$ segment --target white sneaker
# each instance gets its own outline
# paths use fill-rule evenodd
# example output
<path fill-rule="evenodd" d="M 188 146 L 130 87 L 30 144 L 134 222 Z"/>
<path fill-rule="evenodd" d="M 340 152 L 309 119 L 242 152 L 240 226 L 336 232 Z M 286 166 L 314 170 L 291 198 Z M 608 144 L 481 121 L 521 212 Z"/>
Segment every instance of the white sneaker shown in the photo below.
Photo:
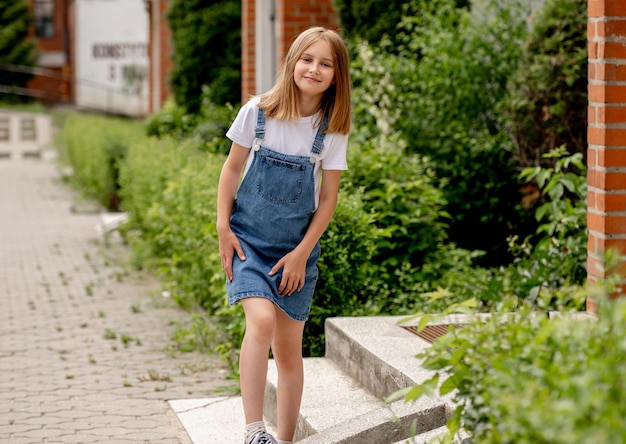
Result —
<path fill-rule="evenodd" d="M 256 434 L 248 444 L 278 444 L 276 440 L 272 435 L 268 433 L 263 431 Z"/>

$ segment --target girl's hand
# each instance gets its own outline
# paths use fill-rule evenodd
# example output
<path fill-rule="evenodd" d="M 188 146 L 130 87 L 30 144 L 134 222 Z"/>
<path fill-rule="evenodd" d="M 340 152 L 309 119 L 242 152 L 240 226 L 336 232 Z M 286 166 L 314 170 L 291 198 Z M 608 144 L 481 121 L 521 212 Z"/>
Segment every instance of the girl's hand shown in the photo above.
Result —
<path fill-rule="evenodd" d="M 228 281 L 232 283 L 233 277 L 233 272 L 232 265 L 235 252 L 243 262 L 246 258 L 240 243 L 236 235 L 229 229 L 222 232 L 218 231 L 219 247 L 219 251 L 221 259 L 221 265 L 226 274 Z"/>
<path fill-rule="evenodd" d="M 281 258 L 270 271 L 269 274 L 271 276 L 275 275 L 282 267 L 283 269 L 282 277 L 278 289 L 279 294 L 285 296 L 289 296 L 295 291 L 299 291 L 304 287 L 306 272 L 306 263 L 309 255 L 302 254 L 296 249 Z"/>

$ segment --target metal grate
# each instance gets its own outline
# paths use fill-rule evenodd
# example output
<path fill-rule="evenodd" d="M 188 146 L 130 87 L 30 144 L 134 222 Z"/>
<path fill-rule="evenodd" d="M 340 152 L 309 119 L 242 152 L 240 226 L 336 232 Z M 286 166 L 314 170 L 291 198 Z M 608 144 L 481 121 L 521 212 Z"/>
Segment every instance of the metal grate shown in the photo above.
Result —
<path fill-rule="evenodd" d="M 438 325 L 428 325 L 422 330 L 418 332 L 417 327 L 413 326 L 402 326 L 411 333 L 415 334 L 422 339 L 432 344 L 434 340 L 450 332 L 450 324 L 440 324 Z M 453 324 L 454 328 L 458 329 L 458 328 L 462 327 L 462 324 Z"/>

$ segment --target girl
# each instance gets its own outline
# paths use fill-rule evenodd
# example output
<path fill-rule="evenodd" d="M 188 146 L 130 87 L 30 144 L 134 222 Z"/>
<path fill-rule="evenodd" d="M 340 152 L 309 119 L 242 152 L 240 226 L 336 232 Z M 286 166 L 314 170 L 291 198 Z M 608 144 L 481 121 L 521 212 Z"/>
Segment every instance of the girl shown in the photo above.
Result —
<path fill-rule="evenodd" d="M 302 338 L 318 274 L 316 262 L 320 254 L 319 241 L 334 213 L 342 170 L 347 169 L 346 152 L 351 120 L 351 85 L 347 50 L 341 37 L 334 31 L 319 26 L 303 31 L 294 41 L 280 67 L 277 82 L 271 90 L 250 100 L 242 107 L 227 134 L 233 143 L 219 179 L 217 228 L 222 266 L 226 274 L 226 284 L 230 305 L 240 300 L 245 314 L 246 328 L 240 352 L 240 385 L 246 424 L 245 444 L 292 443 L 299 413 L 303 384 Z M 265 430 L 263 419 L 263 402 L 270 346 L 278 369 L 277 406 L 277 440 Z"/>

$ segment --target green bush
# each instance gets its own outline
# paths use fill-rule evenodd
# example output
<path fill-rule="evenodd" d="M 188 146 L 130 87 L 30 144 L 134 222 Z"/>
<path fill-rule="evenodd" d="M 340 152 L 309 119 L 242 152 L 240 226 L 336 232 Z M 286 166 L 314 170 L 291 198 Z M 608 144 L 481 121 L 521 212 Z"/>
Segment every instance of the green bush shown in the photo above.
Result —
<path fill-rule="evenodd" d="M 219 304 L 224 292 L 222 274 L 215 230 L 216 197 L 217 185 L 222 158 L 202 153 L 191 139 L 181 143 L 177 139 L 148 139 L 132 147 L 121 169 L 121 180 L 124 211 L 129 212 L 130 220 L 127 228 L 129 240 L 135 251 L 138 264 L 147 263 L 149 267 L 157 270 L 164 282 L 181 305 L 188 307 L 199 304 L 212 313 Z"/>
<path fill-rule="evenodd" d="M 210 152 L 227 154 L 230 148 L 231 142 L 224 136 L 230 124 L 236 116 L 238 109 L 229 104 L 223 105 L 217 105 L 209 98 L 209 89 L 205 87 L 202 94 L 201 106 L 197 114 L 188 114 L 182 106 L 176 104 L 173 99 L 169 99 L 161 110 L 154 114 L 147 120 L 146 129 L 148 135 L 160 137 L 169 136 L 179 139 L 192 138 L 197 139 L 200 149 Z"/>
<path fill-rule="evenodd" d="M 369 128 L 370 132 L 383 131 L 400 132 L 408 153 L 415 153 L 430 159 L 438 179 L 447 181 L 442 194 L 447 203 L 445 209 L 450 216 L 448 234 L 450 239 L 462 248 L 488 251 L 480 260 L 486 265 L 498 265 L 510 261 L 505 240 L 511 234 L 532 232 L 532 219 L 521 208 L 516 173 L 511 154 L 512 148 L 498 104 L 506 95 L 507 80 L 517 67 L 522 45 L 527 32 L 526 13 L 517 3 L 486 2 L 481 14 L 457 7 L 453 0 L 414 0 L 410 4 L 399 32 L 401 44 L 391 50 L 383 41 L 378 47 L 359 46 L 354 64 L 355 98 L 355 122 Z"/>
<path fill-rule="evenodd" d="M 539 204 L 535 213 L 539 225 L 536 233 L 522 240 L 515 236 L 509 237 L 509 247 L 514 259 L 510 264 L 496 268 L 476 268 L 466 253 L 446 254 L 443 248 L 438 252 L 438 259 L 428 264 L 421 272 L 427 275 L 421 280 L 427 284 L 419 286 L 427 295 L 444 294 L 446 298 L 434 298 L 431 303 L 423 302 L 421 307 L 428 307 L 429 312 L 442 311 L 448 304 L 472 298 L 477 301 L 479 309 L 485 311 L 496 311 L 503 303 L 546 304 L 542 309 L 556 309 L 563 306 L 581 310 L 583 301 L 573 298 L 567 299 L 567 293 L 561 294 L 559 289 L 566 289 L 583 285 L 586 279 L 587 236 L 586 221 L 587 210 L 586 201 L 586 170 L 581 161 L 581 153 L 569 155 L 562 149 L 546 154 L 553 159 L 554 167 L 540 167 L 525 169 L 521 176 L 526 181 L 536 181 L 539 188 Z M 438 273 L 427 274 L 432 266 L 437 266 Z M 416 310 L 421 311 L 425 309 L 418 306 Z"/>
<path fill-rule="evenodd" d="M 202 90 L 205 85 L 209 87 L 211 100 L 215 103 L 222 104 L 229 102 L 234 104 L 241 100 L 241 2 L 237 0 L 174 0 L 171 4 L 168 14 L 168 19 L 172 32 L 174 66 L 170 81 L 177 104 L 181 105 L 188 112 L 194 114 L 200 111 Z"/>
<path fill-rule="evenodd" d="M 540 189 L 541 197 L 535 215 L 539 225 L 534 237 L 525 240 L 521 245 L 515 245 L 515 237 L 511 242 L 518 255 L 511 268 L 515 270 L 518 276 L 515 280 L 519 283 L 531 281 L 535 282 L 535 286 L 553 287 L 566 286 L 570 284 L 581 285 L 585 282 L 587 275 L 586 267 L 587 251 L 587 189 L 586 172 L 581 153 L 570 154 L 562 147 L 546 154 L 542 157 L 551 159 L 552 167 L 538 167 L 525 169 L 520 177 L 528 181 L 535 181 Z"/>
<path fill-rule="evenodd" d="M 626 387 L 622 381 L 626 369 L 626 299 L 602 302 L 598 320 L 587 317 L 577 317 L 567 311 L 553 319 L 531 310 L 523 309 L 515 314 L 497 314 L 466 325 L 439 339 L 419 357 L 424 368 L 435 371 L 433 378 L 408 391 L 407 398 L 412 400 L 424 394 L 450 394 L 457 407 L 448 424 L 449 435 L 440 442 L 448 442 L 462 428 L 471 436 L 466 443 L 563 443 L 623 443 L 626 439 L 623 419 L 626 414 Z M 584 297 L 586 292 L 575 288 L 570 290 Z"/>
<path fill-rule="evenodd" d="M 86 196 L 96 200 L 110 210 L 114 211 L 120 209 L 119 180 L 119 169 L 130 146 L 145 137 L 142 124 L 137 121 L 93 115 L 71 113 L 65 119 L 61 141 L 65 151 L 64 156 L 70 164 L 74 172 L 70 179 L 81 191 Z"/>
<path fill-rule="evenodd" d="M 373 272 L 369 278 L 360 280 L 362 288 L 357 291 L 367 297 L 359 301 L 365 314 L 395 314 L 423 308 L 427 298 L 419 297 L 428 287 L 427 281 L 439 279 L 448 267 L 456 267 L 460 264 L 450 259 L 474 257 L 446 243 L 448 215 L 445 210 L 446 202 L 442 192 L 446 182 L 437 180 L 428 158 L 406 151 L 406 144 L 398 134 L 392 132 L 395 117 L 392 113 L 376 115 L 376 129 L 356 122 L 348 151 L 349 170 L 343 175 L 341 189 L 348 194 L 358 194 L 364 211 L 372 216 L 371 233 L 373 243 L 370 261 Z M 335 308 L 330 301 L 329 311 Z"/>
<path fill-rule="evenodd" d="M 586 0 L 548 0 L 543 7 L 532 20 L 531 34 L 524 48 L 519 67 L 509 81 L 509 93 L 503 107 L 507 115 L 507 127 L 514 141 L 516 163 L 523 167 L 532 167 L 547 161 L 542 155 L 564 144 L 573 153 L 581 153 L 586 156 L 587 140 L 587 5 Z"/>
<path fill-rule="evenodd" d="M 150 116 L 146 121 L 146 131 L 149 136 L 154 136 L 159 137 L 170 136 L 179 139 L 190 136 L 197 124 L 197 119 L 195 115 L 187 113 L 184 107 L 177 105 L 174 99 L 170 96 L 160 110 Z"/>
<path fill-rule="evenodd" d="M 398 26 L 411 0 L 334 0 L 333 5 L 338 14 L 341 25 L 347 37 L 366 41 L 372 44 L 376 44 L 385 38 L 394 40 L 398 30 Z M 469 7 L 469 0 L 455 0 L 456 7 Z M 419 11 L 412 11 L 414 15 Z"/>
<path fill-rule="evenodd" d="M 377 215 L 373 223 L 379 232 L 372 261 L 386 268 L 394 268 L 406 261 L 415 266 L 421 265 L 436 249 L 439 243 L 446 238 L 446 221 L 449 215 L 444 211 L 445 203 L 442 190 L 427 159 L 407 152 L 401 139 L 393 135 L 388 137 L 384 135 L 360 139 L 358 131 L 349 147 L 349 169 L 342 180 L 342 189 L 352 192 L 362 191 L 362 199 L 365 210 Z"/>

